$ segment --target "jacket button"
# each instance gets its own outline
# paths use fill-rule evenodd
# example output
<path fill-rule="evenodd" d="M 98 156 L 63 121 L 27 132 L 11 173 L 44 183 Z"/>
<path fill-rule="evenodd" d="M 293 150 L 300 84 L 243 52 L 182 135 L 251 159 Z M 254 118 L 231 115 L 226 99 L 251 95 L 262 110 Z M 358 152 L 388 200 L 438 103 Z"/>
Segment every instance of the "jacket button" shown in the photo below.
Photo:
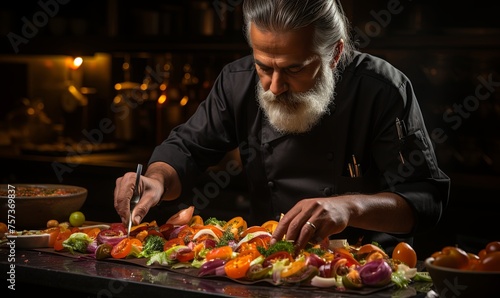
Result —
<path fill-rule="evenodd" d="M 264 149 L 269 152 L 271 151 L 271 147 L 269 143 L 264 143 L 263 146 Z"/>
<path fill-rule="evenodd" d="M 335 155 L 331 152 L 328 152 L 326 157 L 328 161 L 332 161 L 334 156 Z"/>
<path fill-rule="evenodd" d="M 332 191 L 331 188 L 328 187 L 324 189 L 323 192 L 324 196 L 330 196 L 332 195 Z"/>
<path fill-rule="evenodd" d="M 272 187 L 273 189 L 275 185 L 273 181 L 268 181 L 267 186 L 268 184 L 268 187 L 272 189 Z"/>

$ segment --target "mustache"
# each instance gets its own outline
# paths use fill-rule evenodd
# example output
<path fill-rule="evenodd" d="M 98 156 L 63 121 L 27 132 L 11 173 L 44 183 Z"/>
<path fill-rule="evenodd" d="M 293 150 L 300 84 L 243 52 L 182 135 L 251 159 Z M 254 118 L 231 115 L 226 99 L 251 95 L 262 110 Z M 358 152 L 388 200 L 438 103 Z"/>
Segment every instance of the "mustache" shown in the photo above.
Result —
<path fill-rule="evenodd" d="M 284 93 L 277 95 L 273 94 L 270 90 L 265 91 L 261 89 L 261 93 L 260 94 L 263 100 L 267 101 L 271 105 L 279 105 L 284 108 L 287 108 L 292 110 L 298 108 L 302 105 L 306 103 L 306 97 L 305 95 L 309 92 L 296 92 L 288 91 Z"/>

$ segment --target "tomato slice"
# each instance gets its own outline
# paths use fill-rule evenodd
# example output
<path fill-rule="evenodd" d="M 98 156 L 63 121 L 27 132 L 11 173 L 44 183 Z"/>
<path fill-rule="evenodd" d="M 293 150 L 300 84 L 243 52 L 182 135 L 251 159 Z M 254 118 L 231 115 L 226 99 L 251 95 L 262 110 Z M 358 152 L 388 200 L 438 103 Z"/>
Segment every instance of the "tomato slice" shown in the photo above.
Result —
<path fill-rule="evenodd" d="M 274 220 L 269 220 L 262 224 L 261 227 L 265 228 L 268 232 L 272 234 L 275 230 L 278 224 L 278 221 Z"/>
<path fill-rule="evenodd" d="M 205 259 L 208 261 L 208 260 L 217 259 L 227 260 L 231 259 L 233 251 L 233 250 L 230 246 L 226 245 L 227 246 L 223 246 L 214 248 L 207 252 Z"/>
<path fill-rule="evenodd" d="M 256 259 L 257 257 L 261 256 L 261 253 L 256 249 L 247 249 L 239 253 L 239 256 L 247 255 L 251 255 L 252 256 L 252 260 Z"/>
<path fill-rule="evenodd" d="M 132 242 L 130 238 L 123 238 L 119 243 L 114 246 L 113 247 L 111 251 L 111 256 L 116 259 L 121 259 L 126 257 L 130 252 L 132 248 Z"/>
<path fill-rule="evenodd" d="M 271 236 L 263 235 L 252 238 L 246 243 L 254 244 L 257 246 L 262 247 L 265 249 L 267 249 L 271 240 Z"/>
<path fill-rule="evenodd" d="M 251 261 L 253 260 L 253 256 L 251 255 L 242 255 L 230 260 L 224 265 L 224 269 L 226 274 L 229 278 L 238 279 L 245 277 L 247 272 L 250 267 Z"/>
<path fill-rule="evenodd" d="M 365 244 L 358 248 L 360 249 L 357 250 L 357 254 L 360 255 L 368 254 L 372 252 L 373 251 L 381 252 L 381 253 L 385 254 L 385 251 L 384 251 L 379 247 L 375 245 L 370 243 L 371 244 Z"/>
<path fill-rule="evenodd" d="M 61 230 L 61 228 L 57 226 L 58 227 L 54 227 L 48 228 L 42 231 L 45 234 L 49 234 L 49 247 L 53 247 L 56 240 Z"/>
<path fill-rule="evenodd" d="M 147 230 L 143 230 L 141 231 L 135 235 L 135 238 L 141 240 L 139 241 L 144 241 L 144 240 L 149 234 Z"/>
<path fill-rule="evenodd" d="M 257 250 L 257 245 L 255 243 L 251 243 L 245 242 L 246 243 L 242 243 L 237 249 L 237 252 L 240 253 L 240 254 L 250 250 Z"/>
<path fill-rule="evenodd" d="M 229 229 L 234 235 L 236 239 L 239 239 L 239 236 L 241 232 L 246 230 L 247 228 L 247 222 L 240 216 L 236 216 L 238 217 L 234 217 L 227 222 L 226 223 L 223 227 L 224 232 L 225 231 Z"/>
<path fill-rule="evenodd" d="M 193 260 L 195 255 L 195 252 L 192 250 L 188 250 L 184 251 L 181 251 L 177 252 L 176 259 L 180 262 L 188 262 Z"/>
<path fill-rule="evenodd" d="M 132 246 L 136 247 L 139 251 L 142 251 L 143 247 L 143 245 L 142 241 L 136 238 L 130 238 L 131 243 L 131 247 Z"/>
<path fill-rule="evenodd" d="M 181 238 L 174 238 L 167 240 L 164 245 L 163 250 L 164 251 L 168 250 L 168 249 L 173 247 L 176 246 L 181 245 L 185 245 L 185 243 L 183 239 Z"/>
<path fill-rule="evenodd" d="M 59 251 L 61 251 L 65 249 L 63 245 L 61 244 L 65 241 L 64 240 L 68 239 L 71 234 L 72 234 L 71 230 L 67 229 L 63 229 L 65 230 L 61 230 L 58 234 L 55 241 L 54 242 L 54 250 Z"/>
<path fill-rule="evenodd" d="M 183 239 L 185 243 L 187 243 L 191 241 L 195 233 L 194 229 L 192 228 L 187 225 L 184 225 L 186 226 L 182 227 L 177 236 L 178 238 L 182 238 Z"/>
<path fill-rule="evenodd" d="M 357 261 L 351 253 L 347 249 L 343 247 L 339 247 L 334 249 L 335 257 L 341 257 L 346 259 L 347 261 L 347 266 L 349 267 L 352 265 L 360 265 L 359 261 Z"/>
<path fill-rule="evenodd" d="M 305 269 L 306 265 L 306 264 L 305 260 L 297 260 L 295 261 L 294 261 L 288 266 L 284 268 L 281 272 L 281 277 L 285 278 L 288 277 L 292 276 L 299 273 L 300 272 Z"/>
<path fill-rule="evenodd" d="M 204 225 L 204 223 L 203 218 L 199 215 L 194 215 L 190 220 L 188 223 L 188 226 L 192 227 L 197 228 Z"/>
<path fill-rule="evenodd" d="M 95 239 L 96 239 L 97 235 L 100 233 L 101 229 L 97 227 L 93 227 L 95 228 L 89 228 L 83 229 L 83 232 L 87 234 L 90 238 Z"/>
<path fill-rule="evenodd" d="M 293 258 L 291 254 L 285 251 L 278 251 L 266 257 L 262 264 L 263 267 L 266 267 L 271 265 L 277 261 L 279 260 L 286 259 L 293 261 Z"/>

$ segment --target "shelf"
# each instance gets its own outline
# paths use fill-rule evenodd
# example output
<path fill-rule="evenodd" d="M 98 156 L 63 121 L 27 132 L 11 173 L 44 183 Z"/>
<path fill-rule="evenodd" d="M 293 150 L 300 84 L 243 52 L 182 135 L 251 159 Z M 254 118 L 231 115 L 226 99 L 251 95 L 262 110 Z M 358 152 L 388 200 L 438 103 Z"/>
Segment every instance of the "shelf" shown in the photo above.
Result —
<path fill-rule="evenodd" d="M 195 37 L 155 36 L 148 36 L 144 37 L 138 36 L 118 37 L 94 36 L 44 37 L 46 36 L 35 37 L 26 43 L 18 44 L 19 52 L 15 52 L 13 47 L 7 38 L 0 43 L 0 54 L 11 54 L 92 55 L 97 52 L 183 52 L 188 51 L 192 52 L 209 51 L 244 52 L 250 53 L 250 49 L 244 38 L 243 34 L 231 36 L 199 36 Z M 452 50 L 456 51 L 465 50 L 484 50 L 500 48 L 500 33 L 493 33 L 488 34 L 466 35 L 446 35 L 442 34 L 428 35 L 395 35 L 375 37 L 361 37 L 359 41 L 359 49 L 372 51 L 383 50 Z"/>
<path fill-rule="evenodd" d="M 390 49 L 395 50 L 399 49 L 404 50 L 418 50 L 422 49 L 429 50 L 445 49 L 460 50 L 496 49 L 500 48 L 500 32 L 494 31 L 484 34 L 466 34 L 462 35 L 450 34 L 409 35 L 393 35 L 383 36 L 365 39 L 360 41 L 360 47 L 373 50 L 386 49 Z"/>
<path fill-rule="evenodd" d="M 6 38 L 0 44 L 0 54 L 43 55 L 92 55 L 98 52 L 112 53 L 117 52 L 208 52 L 212 51 L 217 52 L 246 52 L 250 53 L 250 49 L 247 43 L 241 38 L 235 38 L 231 40 L 220 37 L 204 37 L 197 39 L 187 39 L 164 37 L 147 37 L 149 38 L 135 37 L 130 38 L 120 37 L 113 38 L 105 37 L 88 36 L 86 37 L 70 37 L 66 38 L 54 37 L 45 37 L 35 38 L 27 43 L 18 46 L 19 50 L 17 54 Z"/>

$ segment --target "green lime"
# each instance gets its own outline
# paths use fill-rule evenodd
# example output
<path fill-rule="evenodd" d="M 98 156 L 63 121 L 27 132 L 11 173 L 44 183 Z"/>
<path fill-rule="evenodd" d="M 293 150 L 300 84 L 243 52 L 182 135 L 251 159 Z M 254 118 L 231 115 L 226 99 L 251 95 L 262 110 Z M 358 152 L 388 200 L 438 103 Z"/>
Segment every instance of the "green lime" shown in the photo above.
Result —
<path fill-rule="evenodd" d="M 82 212 L 78 211 L 74 211 L 76 212 L 71 213 L 69 217 L 69 221 L 72 227 L 78 227 L 82 226 L 85 221 L 85 216 Z"/>

